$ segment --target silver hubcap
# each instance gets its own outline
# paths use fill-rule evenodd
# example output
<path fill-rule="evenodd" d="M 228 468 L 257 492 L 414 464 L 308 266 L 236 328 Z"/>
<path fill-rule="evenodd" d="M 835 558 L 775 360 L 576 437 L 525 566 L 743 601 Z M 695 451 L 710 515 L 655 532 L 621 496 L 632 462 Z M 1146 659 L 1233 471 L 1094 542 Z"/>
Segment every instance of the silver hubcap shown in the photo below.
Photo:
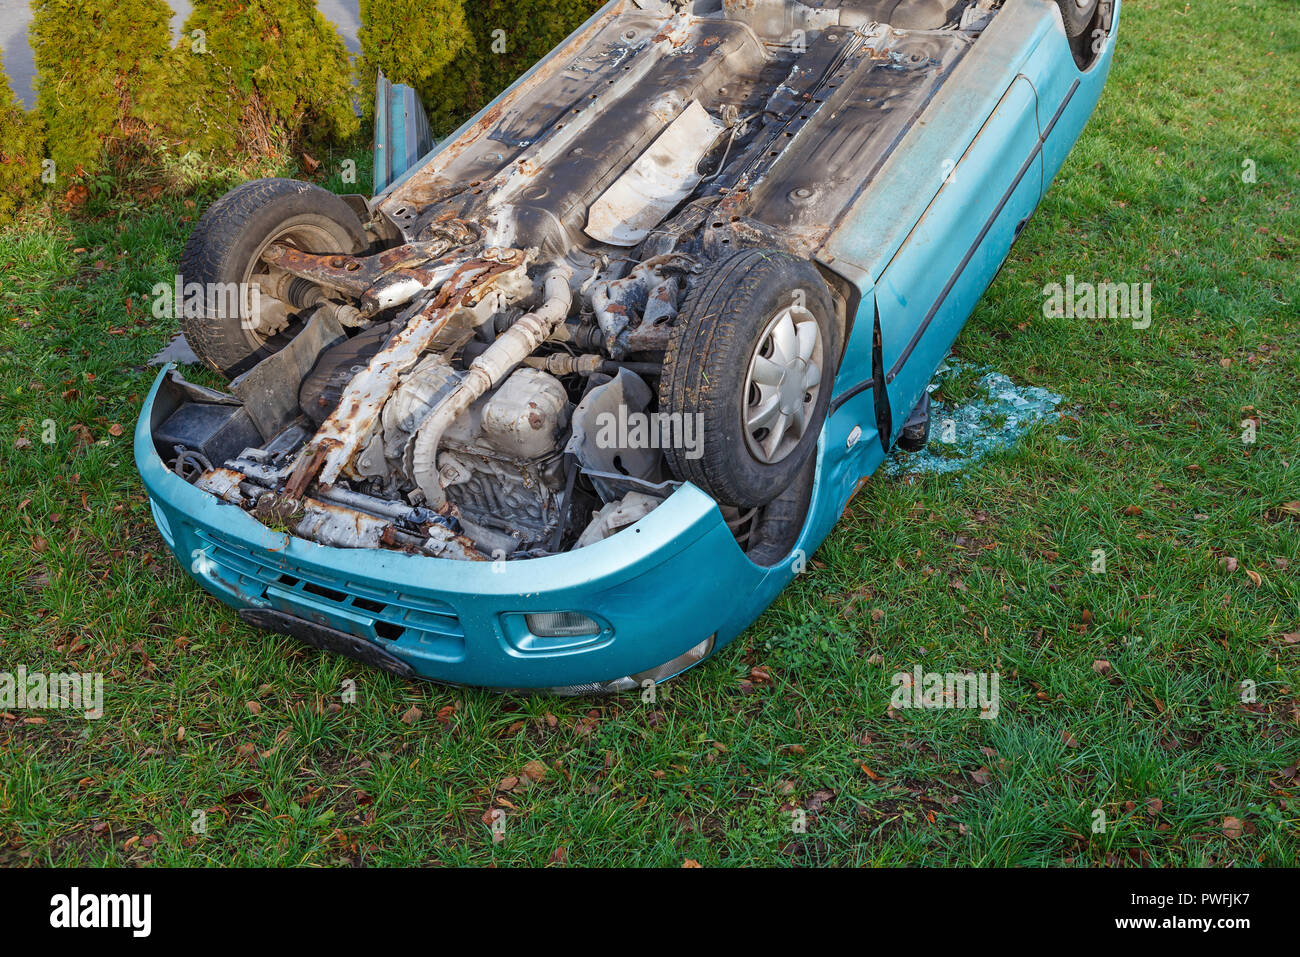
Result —
<path fill-rule="evenodd" d="M 744 387 L 743 415 L 747 448 L 760 461 L 773 464 L 785 459 L 802 439 L 815 408 L 822 378 L 823 350 L 820 329 L 814 316 L 807 310 L 791 306 L 781 310 L 770 320 L 760 337 L 758 346 L 751 360 Z"/>

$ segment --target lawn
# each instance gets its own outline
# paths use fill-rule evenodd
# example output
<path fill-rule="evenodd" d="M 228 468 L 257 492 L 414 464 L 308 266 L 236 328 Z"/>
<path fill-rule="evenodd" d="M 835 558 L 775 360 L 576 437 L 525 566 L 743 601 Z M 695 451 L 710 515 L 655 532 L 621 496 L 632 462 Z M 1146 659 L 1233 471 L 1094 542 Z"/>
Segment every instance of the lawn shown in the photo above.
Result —
<path fill-rule="evenodd" d="M 407 682 L 251 629 L 195 586 L 161 544 L 131 460 L 131 429 L 155 371 L 144 364 L 175 329 L 149 313 L 152 284 L 172 280 L 181 246 L 202 209 L 234 181 L 213 176 L 190 197 L 134 201 L 101 197 L 0 233 L 0 495 L 0 670 L 103 672 L 106 715 L 96 722 L 55 710 L 0 715 L 0 864 L 634 864 L 1295 865 L 1300 847 L 1300 356 L 1300 172 L 1300 23 L 1289 0 L 1220 3 L 1128 0 L 1109 86 L 1095 117 L 954 349 L 962 361 L 1065 396 L 1063 416 L 959 474 L 872 478 L 802 575 L 749 631 L 705 665 L 658 689 L 657 700 L 514 697 Z M 919 666 L 926 672 L 997 672 L 1001 707 L 992 721 L 966 709 L 891 709 L 891 675 Z M 1152 283 L 1153 323 L 1044 317 L 1043 287 L 1075 280 Z M 320 157 L 335 172 L 343 155 Z"/>

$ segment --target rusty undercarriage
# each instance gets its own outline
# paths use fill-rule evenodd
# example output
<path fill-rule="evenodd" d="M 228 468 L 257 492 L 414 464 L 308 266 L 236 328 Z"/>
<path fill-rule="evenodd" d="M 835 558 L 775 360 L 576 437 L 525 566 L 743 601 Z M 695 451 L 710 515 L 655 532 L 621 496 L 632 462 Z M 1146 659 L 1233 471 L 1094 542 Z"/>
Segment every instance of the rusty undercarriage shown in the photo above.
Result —
<path fill-rule="evenodd" d="M 389 548 L 469 560 L 526 558 L 581 547 L 626 527 L 662 502 L 684 476 L 659 441 L 690 442 L 686 413 L 666 396 L 662 366 L 689 294 L 716 265 L 745 250 L 774 250 L 819 266 L 835 330 L 798 325 L 800 383 L 768 400 L 760 362 L 751 388 L 777 414 L 756 408 L 748 437 L 759 462 L 776 462 L 783 441 L 807 458 L 802 429 L 816 429 L 815 398 L 834 373 L 852 293 L 827 265 L 822 246 L 838 221 L 997 11 L 1001 0 L 850 0 L 806 5 L 795 0 L 729 0 L 689 4 L 628 1 L 598 18 L 532 72 L 484 116 L 377 199 L 352 203 L 364 240 L 347 248 L 320 242 L 310 223 L 267 233 L 246 273 L 261 305 L 240 316 L 250 360 L 239 364 L 199 353 L 233 378 L 243 438 L 217 454 L 180 441 L 172 465 L 201 488 L 303 538 L 338 547 Z M 751 534 L 766 502 L 718 498 L 739 539 Z M 639 435 L 602 426 L 658 413 L 660 433 Z M 766 333 L 780 346 L 780 325 Z"/>

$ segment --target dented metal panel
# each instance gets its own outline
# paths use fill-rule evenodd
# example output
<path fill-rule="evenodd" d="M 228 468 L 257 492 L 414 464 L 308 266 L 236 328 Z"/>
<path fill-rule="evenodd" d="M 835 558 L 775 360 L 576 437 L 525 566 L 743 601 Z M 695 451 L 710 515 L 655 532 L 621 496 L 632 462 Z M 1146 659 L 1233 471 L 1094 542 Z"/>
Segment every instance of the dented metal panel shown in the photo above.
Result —
<path fill-rule="evenodd" d="M 698 101 L 692 100 L 686 108 L 612 185 L 591 205 L 585 230 L 588 236 L 611 245 L 630 247 L 637 244 L 695 189 L 703 177 L 697 168 L 725 127 L 707 113 Z"/>

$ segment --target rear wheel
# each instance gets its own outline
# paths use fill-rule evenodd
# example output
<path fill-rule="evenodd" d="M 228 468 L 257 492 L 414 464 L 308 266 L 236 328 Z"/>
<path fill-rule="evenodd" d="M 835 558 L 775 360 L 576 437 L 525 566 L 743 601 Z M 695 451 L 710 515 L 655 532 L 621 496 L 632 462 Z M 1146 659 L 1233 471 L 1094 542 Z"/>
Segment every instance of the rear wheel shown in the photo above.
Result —
<path fill-rule="evenodd" d="M 666 448 L 665 457 L 674 474 L 697 485 L 722 504 L 744 509 L 765 506 L 790 487 L 812 455 L 829 403 L 834 367 L 839 355 L 840 334 L 831 293 L 813 263 L 773 250 L 747 250 L 717 264 L 691 290 L 671 334 L 659 387 L 659 411 L 698 417 L 704 446 L 691 457 L 686 449 Z"/>
<path fill-rule="evenodd" d="M 343 199 L 313 184 L 278 178 L 254 180 L 230 191 L 207 210 L 187 242 L 181 260 L 181 276 L 187 292 L 181 323 L 187 342 L 202 361 L 232 379 L 283 346 L 295 332 L 297 319 L 288 305 L 261 292 L 269 283 L 270 269 L 260 257 L 273 242 L 292 246 L 304 252 L 348 254 L 359 253 L 369 244 L 361 221 Z M 190 298 L 191 283 L 203 293 L 197 303 Z"/>
<path fill-rule="evenodd" d="M 1096 12 L 1098 0 L 1055 0 L 1061 12 L 1067 36 L 1073 38 L 1082 35 L 1091 22 Z"/>

